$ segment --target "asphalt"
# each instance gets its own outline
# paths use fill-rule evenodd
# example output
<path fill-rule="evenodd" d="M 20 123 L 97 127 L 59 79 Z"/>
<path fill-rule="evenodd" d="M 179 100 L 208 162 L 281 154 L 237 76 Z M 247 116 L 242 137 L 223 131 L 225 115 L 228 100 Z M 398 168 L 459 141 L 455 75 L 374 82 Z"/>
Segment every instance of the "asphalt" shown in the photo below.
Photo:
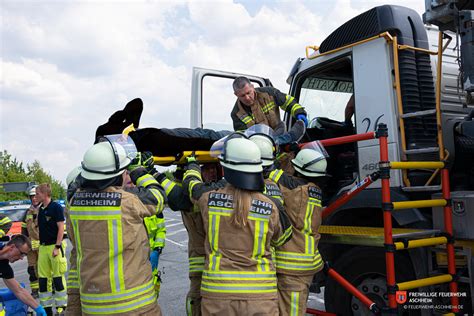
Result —
<path fill-rule="evenodd" d="M 166 245 L 160 257 L 159 268 L 162 274 L 162 282 L 159 300 L 158 301 L 161 307 L 163 314 L 172 316 L 179 315 L 185 315 L 185 298 L 189 287 L 188 272 L 187 250 L 188 236 L 185 228 L 182 222 L 180 213 L 165 209 L 164 213 L 167 230 Z M 24 283 L 29 289 L 28 275 L 26 270 L 27 266 L 26 258 L 12 264 L 17 281 Z M 319 294 L 310 293 L 307 307 L 324 310 L 323 292 Z M 71 247 L 69 242 L 67 250 L 68 258 Z M 4 287 L 3 280 L 0 285 Z"/>

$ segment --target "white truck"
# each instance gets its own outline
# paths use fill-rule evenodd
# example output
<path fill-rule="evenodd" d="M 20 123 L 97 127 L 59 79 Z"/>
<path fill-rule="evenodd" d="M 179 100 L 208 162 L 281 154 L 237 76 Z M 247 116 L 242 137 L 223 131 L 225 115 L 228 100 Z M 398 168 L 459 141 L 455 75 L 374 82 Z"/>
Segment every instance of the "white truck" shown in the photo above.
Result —
<path fill-rule="evenodd" d="M 413 10 L 398 6 L 387 5 L 374 8 L 350 20 L 338 28 L 323 41 L 319 47 L 307 46 L 305 58 L 298 58 L 287 80 L 289 91 L 307 111 L 310 124 L 305 140 L 322 139 L 374 131 L 381 122 L 388 126 L 389 161 L 445 161 L 449 167 L 452 193 L 453 220 L 457 265 L 457 279 L 463 313 L 473 313 L 473 301 L 474 262 L 472 258 L 474 245 L 474 128 L 472 98 L 466 99 L 459 82 L 459 57 L 456 34 L 451 34 L 452 41 L 440 36 L 437 28 L 424 25 L 420 16 Z M 333 268 L 380 306 L 388 305 L 380 181 L 376 182 L 323 221 L 320 251 Z M 377 139 L 327 148 L 330 155 L 328 171 L 332 176 L 325 190 L 326 205 L 348 190 L 356 183 L 379 168 L 380 152 Z M 205 96 L 206 82 L 216 84 L 219 79 L 226 79 L 221 88 L 231 91 L 231 80 L 242 74 L 194 67 L 191 106 L 191 128 L 231 128 L 230 113 L 235 99 L 225 104 L 219 103 L 219 110 L 210 112 L 209 98 Z M 408 201 L 433 198 L 441 189 L 439 171 L 417 169 L 389 171 L 392 201 Z M 428 277 L 447 271 L 446 257 L 440 252 L 443 246 L 398 251 L 395 256 L 396 281 L 400 282 Z M 411 208 L 392 212 L 395 240 L 439 235 L 443 228 L 442 210 L 434 208 Z M 320 273 L 315 279 L 312 289 L 317 292 L 324 285 L 326 310 L 341 315 L 369 315 L 367 308 L 334 281 Z M 355 98 L 355 112 L 350 124 L 344 122 L 346 104 L 353 94 Z M 256 86 L 271 86 L 271 81 L 260 76 L 246 75 Z M 430 285 L 417 291 L 449 291 L 442 285 Z M 428 310 L 410 310 L 409 314 L 430 314 L 444 312 L 436 309 Z M 474 9 L 472 1 L 459 1 L 463 9 Z M 288 127 L 292 125 L 292 118 L 285 114 L 284 120 Z M 450 300 L 436 298 L 435 303 L 446 303 Z M 472 47 L 468 52 L 471 63 L 474 59 Z M 472 37 L 472 19 L 467 25 Z M 436 85 L 441 90 L 437 96 Z"/>

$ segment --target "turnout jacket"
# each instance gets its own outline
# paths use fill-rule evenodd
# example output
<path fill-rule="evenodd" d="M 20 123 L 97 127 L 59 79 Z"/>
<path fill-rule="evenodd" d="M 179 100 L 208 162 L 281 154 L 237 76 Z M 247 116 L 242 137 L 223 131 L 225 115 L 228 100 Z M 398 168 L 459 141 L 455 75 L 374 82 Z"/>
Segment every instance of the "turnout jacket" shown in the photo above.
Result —
<path fill-rule="evenodd" d="M 198 206 L 201 213 L 206 235 L 206 240 L 204 244 L 206 256 L 205 260 L 201 286 L 201 296 L 210 298 L 256 300 L 277 298 L 277 284 L 275 267 L 272 261 L 271 246 L 281 246 L 291 238 L 292 229 L 283 207 L 278 201 L 260 192 L 254 191 L 248 191 L 252 205 L 248 215 L 246 225 L 239 227 L 230 222 L 234 207 L 233 200 L 235 187 L 228 183 L 222 188 L 214 189 L 203 183 L 200 174 L 200 166 L 196 163 L 191 163 L 184 177 L 184 185 L 189 191 L 191 199 Z"/>
<path fill-rule="evenodd" d="M 38 215 L 40 204 L 38 207 L 34 207 L 32 204 L 27 211 L 24 221 L 22 224 L 22 228 L 24 228 L 23 234 L 24 234 L 30 238 L 32 245 L 32 250 L 38 250 L 39 246 L 39 234 L 38 219 Z"/>
<path fill-rule="evenodd" d="M 139 314 L 150 309 L 152 304 L 157 304 L 153 281 L 151 266 L 149 260 L 149 242 L 146 230 L 143 224 L 145 218 L 162 212 L 166 199 L 163 190 L 154 177 L 146 173 L 145 169 L 139 168 L 131 172 L 130 176 L 137 187 L 125 188 L 118 186 L 110 186 L 103 189 L 78 189 L 70 201 L 69 215 L 71 220 L 77 254 L 77 270 L 83 314 L 129 315 Z"/>
<path fill-rule="evenodd" d="M 285 173 L 280 169 L 275 169 L 268 174 L 268 178 L 278 184 L 284 197 L 286 211 L 293 226 L 293 237 L 288 243 L 276 248 L 276 258 L 277 272 L 290 275 L 311 275 L 319 271 L 323 268 L 323 262 L 320 254 L 317 248 L 320 237 L 318 231 L 322 221 L 321 192 L 320 188 L 314 184 L 303 179 L 291 176 Z"/>
<path fill-rule="evenodd" d="M 275 130 L 281 122 L 280 113 L 279 108 L 296 118 L 297 114 L 306 114 L 304 108 L 296 102 L 296 100 L 290 95 L 282 93 L 278 89 L 271 87 L 263 87 L 254 89 L 256 94 L 254 104 L 250 107 L 243 104 L 237 99 L 232 111 L 231 116 L 233 122 L 234 130 L 244 130 L 256 124 L 263 123 Z"/>

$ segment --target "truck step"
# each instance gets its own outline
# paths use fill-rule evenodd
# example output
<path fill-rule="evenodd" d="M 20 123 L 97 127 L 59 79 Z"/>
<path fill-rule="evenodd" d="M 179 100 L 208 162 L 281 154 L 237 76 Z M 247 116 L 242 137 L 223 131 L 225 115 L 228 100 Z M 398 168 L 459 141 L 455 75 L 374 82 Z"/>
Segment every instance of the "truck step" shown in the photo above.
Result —
<path fill-rule="evenodd" d="M 436 109 L 431 109 L 433 110 L 427 110 L 414 112 L 402 114 L 401 117 L 404 119 L 409 118 L 426 116 L 436 114 Z"/>
<path fill-rule="evenodd" d="M 402 190 L 406 192 L 418 192 L 433 191 L 437 191 L 441 190 L 441 185 L 435 185 L 431 186 L 419 186 L 403 187 Z"/>
<path fill-rule="evenodd" d="M 425 148 L 418 148 L 405 150 L 405 154 L 409 154 L 407 155 L 413 154 L 417 154 L 430 153 L 439 152 L 439 147 L 427 147 Z"/>

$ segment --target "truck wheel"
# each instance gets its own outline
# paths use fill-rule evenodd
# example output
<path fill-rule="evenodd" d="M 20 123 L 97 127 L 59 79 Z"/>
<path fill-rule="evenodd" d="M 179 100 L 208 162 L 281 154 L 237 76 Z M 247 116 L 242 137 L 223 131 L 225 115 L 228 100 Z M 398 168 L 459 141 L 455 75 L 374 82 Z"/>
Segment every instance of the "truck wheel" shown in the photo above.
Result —
<path fill-rule="evenodd" d="M 384 249 L 369 247 L 355 247 L 340 257 L 332 267 L 335 270 L 368 297 L 376 303 L 379 307 L 388 306 L 388 298 L 386 286 L 386 278 L 385 255 Z M 324 297 L 326 310 L 341 315 L 374 315 L 361 302 L 350 294 L 332 278 L 328 277 L 326 281 L 325 293 Z M 396 276 L 397 282 L 401 282 L 415 279 L 415 275 L 413 270 L 411 261 L 406 257 L 400 254 L 395 256 Z M 419 315 L 418 310 L 410 310 L 415 312 L 408 315 Z M 400 308 L 400 315 L 404 314 Z"/>

